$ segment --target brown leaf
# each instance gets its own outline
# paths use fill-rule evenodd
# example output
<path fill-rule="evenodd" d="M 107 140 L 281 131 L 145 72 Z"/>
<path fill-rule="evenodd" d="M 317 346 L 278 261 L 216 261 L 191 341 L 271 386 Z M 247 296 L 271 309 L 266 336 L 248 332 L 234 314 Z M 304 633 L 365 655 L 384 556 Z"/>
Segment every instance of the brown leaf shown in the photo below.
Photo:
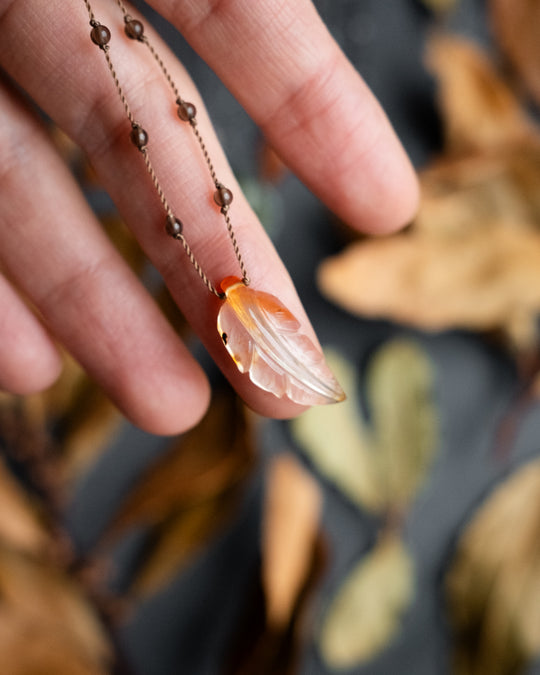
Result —
<path fill-rule="evenodd" d="M 2 664 L 2 672 L 9 675 L 108 675 L 110 671 L 106 665 L 97 663 L 81 650 L 62 629 L 45 621 L 38 621 L 16 610 L 6 610 L 0 607 L 0 656 Z"/>
<path fill-rule="evenodd" d="M 245 410 L 239 399 L 228 388 L 215 395 L 207 415 L 197 427 L 173 442 L 169 451 L 147 470 L 128 496 L 105 534 L 102 543 L 113 541 L 130 527 L 150 527 L 148 544 L 130 584 L 130 592 L 134 595 L 149 595 L 167 584 L 191 556 L 205 544 L 231 517 L 235 511 L 246 479 L 251 472 L 254 460 L 253 444 Z"/>
<path fill-rule="evenodd" d="M 459 541 L 454 559 L 446 580 L 446 587 L 450 614 L 456 637 L 456 674 L 461 675 L 511 675 L 522 670 L 529 660 L 540 656 L 540 460 L 536 460 L 519 470 L 495 490 L 476 514 Z"/>
<path fill-rule="evenodd" d="M 0 460 L 0 541 L 15 549 L 40 555 L 47 552 L 52 546 L 51 536 L 42 521 L 37 506 L 25 492 L 7 468 L 4 462 Z"/>
<path fill-rule="evenodd" d="M 386 534 L 378 542 L 375 548 L 363 558 L 346 578 L 333 601 L 324 620 L 319 646 L 324 660 L 333 669 L 353 668 L 372 659 L 389 644 L 399 631 L 403 617 L 414 596 L 414 577 L 413 562 L 401 539 L 392 534 Z"/>
<path fill-rule="evenodd" d="M 274 458 L 269 466 L 268 473 L 263 521 L 262 562 L 262 578 L 266 601 L 266 619 L 268 627 L 273 631 L 284 630 L 290 622 L 294 608 L 312 566 L 312 559 L 319 526 L 322 497 L 321 491 L 316 481 L 299 463 L 292 454 L 282 454 Z"/>
<path fill-rule="evenodd" d="M 164 522 L 153 530 L 141 563 L 130 584 L 129 592 L 132 597 L 147 597 L 157 592 L 168 584 L 174 577 L 180 573 L 184 565 L 229 521 L 237 506 L 239 495 L 237 489 L 205 502 L 191 505 L 187 508 L 174 513 Z"/>
<path fill-rule="evenodd" d="M 319 271 L 319 285 L 326 296 L 352 313 L 364 316 L 388 318 L 430 330 L 457 328 L 480 330 L 502 329 L 529 346 L 536 336 L 535 317 L 540 308 L 540 234 L 499 224 L 493 226 L 488 237 L 481 231 L 460 239 L 414 235 L 375 240 L 351 246 L 341 255 L 324 262 Z"/>
<path fill-rule="evenodd" d="M 37 646 L 41 649 L 49 638 L 58 644 L 65 642 L 67 646 L 66 653 L 78 653 L 81 667 L 73 672 L 90 673 L 99 673 L 111 659 L 111 648 L 99 622 L 96 618 L 92 609 L 77 587 L 57 570 L 43 562 L 11 550 L 4 546 L 0 546 L 0 613 L 5 612 L 9 621 L 18 621 L 28 636 L 34 632 L 37 640 Z M 10 630 L 6 628 L 0 637 L 6 644 L 13 635 L 13 625 Z"/>
<path fill-rule="evenodd" d="M 455 9 L 460 0 L 422 0 L 423 4 L 433 11 L 438 12 L 447 12 Z"/>
<path fill-rule="evenodd" d="M 171 449 L 148 469 L 126 499 L 110 526 L 109 533 L 115 535 L 130 527 L 162 523 L 177 511 L 214 499 L 235 485 L 241 484 L 250 471 L 254 457 L 251 437 L 244 408 L 238 399 L 228 389 L 215 395 L 207 415 L 197 427 L 172 443 Z"/>
<path fill-rule="evenodd" d="M 77 397 L 73 399 L 72 406 L 62 419 L 61 454 L 59 469 L 64 487 L 72 487 L 76 481 L 89 467 L 110 445 L 114 437 L 119 430 L 124 420 L 122 414 L 103 391 L 88 379 L 84 380 Z"/>
<path fill-rule="evenodd" d="M 486 55 L 469 41 L 455 37 L 438 36 L 429 42 L 427 52 L 427 64 L 437 77 L 439 105 L 444 122 L 446 139 L 446 152 L 453 154 L 459 154 L 491 151 L 526 141 L 532 131 L 532 126 L 512 91 L 498 75 Z"/>
<path fill-rule="evenodd" d="M 538 26 L 540 22 L 540 7 L 536 0 L 490 0 L 489 4 L 494 32 L 499 43 L 517 73 L 537 102 L 540 102 L 540 74 L 538 66 L 540 59 L 540 45 L 538 39 Z"/>
<path fill-rule="evenodd" d="M 338 256 L 323 263 L 319 272 L 319 282 L 322 292 L 345 309 L 359 315 L 392 319 L 430 330 L 461 328 L 483 331 L 499 330 L 518 351 L 527 352 L 535 347 L 537 339 L 536 315 L 539 309 L 539 298 L 537 294 L 540 244 L 540 134 L 523 112 L 517 99 L 478 48 L 458 38 L 439 37 L 432 42 L 428 51 L 430 63 L 439 81 L 441 105 L 447 129 L 447 153 L 421 174 L 422 198 L 417 218 L 407 232 L 391 238 L 355 243 Z"/>

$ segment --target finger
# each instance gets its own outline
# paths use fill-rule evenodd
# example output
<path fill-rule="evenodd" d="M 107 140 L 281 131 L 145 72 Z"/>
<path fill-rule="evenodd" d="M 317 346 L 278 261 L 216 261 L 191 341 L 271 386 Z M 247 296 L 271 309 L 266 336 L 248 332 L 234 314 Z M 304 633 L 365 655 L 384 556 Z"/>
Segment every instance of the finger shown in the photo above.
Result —
<path fill-rule="evenodd" d="M 152 300 L 99 228 L 67 170 L 50 145 L 43 131 L 12 94 L 2 87 L 0 91 L 0 108 L 3 122 L 0 128 L 1 159 L 0 209 L 0 262 L 11 278 L 31 299 L 43 316 L 49 327 L 137 425 L 156 433 L 176 433 L 194 424 L 202 416 L 208 400 L 208 387 L 203 374 L 160 313 Z M 37 327 L 25 325 L 11 295 L 11 316 L 3 316 L 5 331 L 24 330 L 24 340 L 36 342 Z"/>
<path fill-rule="evenodd" d="M 310 0 L 229 0 L 223 3 L 212 0 L 149 0 L 150 4 L 174 24 L 221 78 L 264 131 L 271 142 L 287 163 L 328 206 L 350 224 L 371 232 L 388 232 L 408 222 L 415 212 L 418 200 L 417 181 L 411 166 L 382 109 L 328 32 Z"/>
<path fill-rule="evenodd" d="M 8 71 L 35 99 L 88 153 L 96 170 L 145 250 L 163 276 L 179 305 L 229 379 L 252 407 L 264 415 L 287 416 L 298 413 L 299 407 L 286 400 L 279 400 L 255 387 L 237 369 L 225 350 L 216 329 L 219 300 L 208 292 L 191 266 L 180 246 L 165 233 L 163 210 L 142 159 L 129 141 L 130 127 L 101 53 L 89 39 L 88 17 L 58 1 L 18 0 L 0 21 L 0 29 L 5 38 L 0 44 L 0 61 Z M 94 8 L 100 22 L 110 25 L 113 36 L 110 54 L 132 112 L 150 134 L 149 150 L 156 172 L 174 210 L 185 224 L 186 237 L 214 284 L 237 271 L 238 265 L 221 216 L 212 198 L 214 188 L 202 155 L 188 125 L 179 122 L 175 105 L 162 74 L 143 45 L 130 42 L 123 33 L 123 19 L 114 5 L 97 0 Z M 149 28 L 152 43 L 157 45 L 184 97 L 195 102 L 199 110 L 198 125 L 220 178 L 236 195 L 232 210 L 238 238 L 254 287 L 277 294 L 303 322 L 307 332 L 311 331 L 289 278 L 266 235 L 240 192 L 212 130 L 202 104 L 185 72 Z M 55 26 L 53 33 L 41 30 L 43 25 Z M 25 58 L 17 58 L 20 50 Z"/>
<path fill-rule="evenodd" d="M 0 389 L 16 394 L 29 394 L 43 389 L 52 384 L 59 374 L 61 367 L 60 357 L 50 338 L 39 321 L 21 300 L 6 279 L 0 273 Z"/>

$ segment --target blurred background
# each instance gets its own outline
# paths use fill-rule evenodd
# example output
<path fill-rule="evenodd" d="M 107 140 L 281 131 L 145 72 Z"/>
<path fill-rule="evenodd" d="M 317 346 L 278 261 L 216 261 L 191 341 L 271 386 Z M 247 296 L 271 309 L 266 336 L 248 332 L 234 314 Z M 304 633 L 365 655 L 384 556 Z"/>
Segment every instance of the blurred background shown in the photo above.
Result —
<path fill-rule="evenodd" d="M 531 0 L 315 0 L 328 27 L 381 102 L 420 174 L 423 198 L 417 219 L 401 234 L 379 240 L 358 236 L 337 220 L 281 163 L 230 94 L 174 31 L 146 7 L 139 6 L 174 48 L 200 89 L 237 177 L 288 267 L 333 368 L 349 396 L 344 404 L 309 411 L 291 423 L 265 420 L 248 411 L 221 378 L 126 230 L 82 154 L 55 128 L 50 131 L 107 230 L 206 369 L 215 389 L 210 410 L 199 426 L 179 438 L 156 438 L 131 426 L 66 354 L 63 377 L 49 392 L 24 398 L 0 394 L 0 664 L 4 675 L 332 675 L 540 675 L 540 443 L 538 311 L 540 307 L 540 134 L 536 110 L 540 99 L 540 4 Z"/>

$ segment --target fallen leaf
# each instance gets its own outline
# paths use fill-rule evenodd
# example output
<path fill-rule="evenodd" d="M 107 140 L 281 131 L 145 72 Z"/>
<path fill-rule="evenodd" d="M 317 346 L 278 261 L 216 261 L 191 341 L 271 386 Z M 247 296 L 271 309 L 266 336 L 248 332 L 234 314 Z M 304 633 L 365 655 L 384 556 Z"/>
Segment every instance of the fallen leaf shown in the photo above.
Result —
<path fill-rule="evenodd" d="M 327 353 L 328 363 L 348 393 L 348 400 L 336 407 L 308 411 L 292 422 L 293 436 L 321 472 L 334 483 L 348 497 L 361 506 L 377 513 L 402 515 L 424 482 L 438 442 L 437 415 L 433 398 L 433 374 L 431 364 L 420 348 L 413 341 L 395 340 L 386 344 L 375 353 L 366 372 L 366 401 L 370 422 L 363 421 L 353 366 L 334 353 Z"/>
<path fill-rule="evenodd" d="M 392 534 L 386 534 L 381 537 L 373 550 L 364 557 L 345 579 L 327 611 L 320 635 L 319 648 L 326 663 L 333 669 L 343 669 L 359 666 L 372 659 L 395 638 L 401 627 L 404 616 L 414 596 L 414 569 L 412 559 L 401 539 Z"/>
<path fill-rule="evenodd" d="M 80 672 L 100 672 L 111 660 L 111 646 L 92 608 L 76 585 L 58 570 L 47 563 L 0 545 L 0 613 L 14 614 L 31 633 L 33 629 L 40 640 L 43 635 L 53 636 L 58 644 L 63 640 L 67 645 L 67 652 L 78 652 L 81 664 L 88 664 L 87 670 L 80 668 Z M 5 632 L 2 637 L 6 639 Z"/>
<path fill-rule="evenodd" d="M 51 535 L 46 528 L 37 506 L 8 469 L 3 460 L 0 460 L 0 541 L 11 547 L 28 553 L 43 554 L 52 548 L 52 540 Z"/>
<path fill-rule="evenodd" d="M 262 579 L 266 602 L 266 619 L 268 627 L 272 630 L 284 630 L 290 621 L 301 590 L 304 586 L 312 565 L 312 559 L 319 528 L 322 497 L 321 491 L 316 481 L 299 463 L 292 454 L 280 454 L 272 460 L 268 469 L 265 503 L 263 517 L 262 563 Z"/>
<path fill-rule="evenodd" d="M 404 513 L 425 481 L 438 444 L 438 423 L 437 412 L 433 396 L 433 385 L 434 375 L 431 363 L 420 347 L 410 340 L 397 339 L 387 343 L 380 348 L 372 359 L 366 373 L 367 400 L 370 412 L 370 419 L 380 490 L 388 509 L 396 514 Z"/>
<path fill-rule="evenodd" d="M 162 523 L 153 529 L 141 558 L 140 563 L 132 578 L 128 591 L 131 598 L 140 598 L 149 597 L 163 588 L 176 576 L 180 574 L 183 568 L 204 545 L 228 523 L 238 504 L 239 491 L 231 490 L 231 492 L 208 501 L 193 505 L 172 514 Z"/>
<path fill-rule="evenodd" d="M 490 11 L 495 37 L 517 73 L 537 102 L 540 102 L 540 73 L 538 67 L 540 56 L 540 49 L 537 30 L 540 20 L 540 7 L 536 0 L 490 0 L 488 4 Z"/>
<path fill-rule="evenodd" d="M 527 663 L 540 654 L 540 461 L 536 460 L 521 468 L 495 489 L 475 515 L 458 542 L 456 552 L 446 579 L 446 592 L 451 621 L 454 629 L 456 673 L 460 675 L 512 675 L 523 670 Z"/>
<path fill-rule="evenodd" d="M 110 669 L 104 664 L 96 663 L 95 659 L 91 659 L 74 644 L 66 633 L 55 625 L 45 621 L 37 621 L 16 610 L 6 610 L 0 606 L 0 652 L 2 664 L 2 672 L 9 675 L 109 675 Z"/>
<path fill-rule="evenodd" d="M 426 57 L 428 68 L 433 71 L 437 79 L 437 94 L 445 131 L 445 154 L 468 154 L 498 150 L 528 141 L 533 131 L 533 126 L 511 89 L 498 75 L 485 53 L 470 41 L 453 36 L 438 35 L 428 42 Z"/>
<path fill-rule="evenodd" d="M 433 11 L 438 12 L 448 12 L 455 9 L 460 0 L 422 0 L 423 4 Z"/>
<path fill-rule="evenodd" d="M 263 506 L 261 553 L 261 562 L 253 583 L 248 583 L 246 608 L 236 629 L 224 672 L 228 675 L 294 675 L 298 672 L 307 637 L 313 634 L 312 596 L 320 581 L 327 561 L 325 542 L 319 528 L 322 494 L 316 480 L 291 453 L 285 452 L 271 457 L 266 472 L 266 485 Z"/>
<path fill-rule="evenodd" d="M 540 236 L 534 232 L 507 227 L 503 224 L 492 228 L 488 239 L 484 233 L 471 234 L 463 239 L 449 239 L 433 237 L 407 236 L 375 240 L 350 246 L 344 253 L 322 264 L 318 280 L 325 295 L 352 313 L 375 318 L 388 318 L 429 330 L 459 328 L 483 331 L 501 329 L 511 336 L 524 335 L 523 342 L 531 342 L 536 335 L 536 315 L 540 308 Z"/>
<path fill-rule="evenodd" d="M 134 486 L 111 523 L 107 535 L 116 536 L 130 527 L 155 525 L 163 522 L 179 509 L 184 509 L 214 499 L 235 485 L 241 484 L 251 470 L 254 459 L 253 445 L 244 407 L 229 389 L 215 394 L 206 416 L 193 430 L 173 441 L 169 450 L 144 472 L 139 482 Z"/>
<path fill-rule="evenodd" d="M 73 399 L 71 407 L 61 419 L 60 424 L 61 430 L 59 434 L 60 454 L 58 469 L 65 489 L 71 489 L 77 481 L 109 446 L 124 421 L 124 417 L 104 392 L 87 378 L 81 385 L 77 397 Z"/>
<path fill-rule="evenodd" d="M 146 596 L 157 591 L 169 582 L 181 568 L 232 516 L 236 509 L 246 480 L 251 472 L 255 458 L 251 433 L 243 405 L 228 388 L 215 394 L 207 415 L 197 427 L 172 443 L 170 450 L 157 460 L 153 466 L 146 470 L 128 495 L 103 536 L 101 546 L 112 543 L 127 530 L 135 528 L 148 528 L 148 543 L 128 585 L 131 595 Z"/>
<path fill-rule="evenodd" d="M 328 349 L 325 353 L 327 363 L 347 394 L 347 399 L 336 406 L 328 406 L 310 409 L 291 422 L 291 431 L 296 442 L 314 463 L 318 470 L 333 483 L 350 499 L 357 504 L 374 511 L 380 510 L 383 504 L 373 456 L 374 451 L 370 443 L 369 433 L 361 419 L 361 406 L 358 396 L 359 384 L 355 375 L 355 367 L 336 351 Z"/>
<path fill-rule="evenodd" d="M 540 197 L 537 187 L 540 180 L 540 135 L 518 100 L 479 48 L 459 38 L 439 37 L 430 43 L 428 59 L 439 83 L 439 96 L 447 140 L 444 154 L 421 174 L 422 197 L 417 218 L 407 231 L 393 237 L 354 243 L 341 254 L 324 262 L 319 269 L 318 282 L 324 295 L 352 313 L 363 316 L 391 319 L 429 330 L 462 329 L 500 332 L 514 349 L 522 353 L 533 350 L 538 339 L 536 318 L 540 305 L 538 270 L 540 266 Z"/>

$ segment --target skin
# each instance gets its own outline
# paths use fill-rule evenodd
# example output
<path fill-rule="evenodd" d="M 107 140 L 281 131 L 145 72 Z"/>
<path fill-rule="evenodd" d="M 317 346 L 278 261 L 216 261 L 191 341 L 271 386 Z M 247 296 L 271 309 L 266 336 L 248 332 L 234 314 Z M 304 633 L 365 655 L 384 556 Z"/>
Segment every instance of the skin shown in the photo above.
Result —
<path fill-rule="evenodd" d="M 165 233 L 163 212 L 142 162 L 129 140 L 129 126 L 101 52 L 89 39 L 88 17 L 83 0 L 0 0 L 0 65 L 7 75 L 0 80 L 0 389 L 24 394 L 46 388 L 57 378 L 61 363 L 56 344 L 62 342 L 135 424 L 155 434 L 176 434 L 197 423 L 209 403 L 209 386 L 201 370 L 102 231 L 79 190 L 20 91 L 24 92 L 84 149 L 125 220 L 168 285 L 179 306 L 235 388 L 251 407 L 265 416 L 290 417 L 302 408 L 262 392 L 237 372 L 216 331 L 215 322 L 220 302 L 205 289 L 183 252 Z M 382 109 L 329 34 L 309 0 L 150 0 L 150 4 L 178 29 L 242 103 L 288 166 L 333 210 L 351 226 L 368 233 L 390 233 L 408 222 L 417 208 L 418 192 L 415 174 Z M 184 223 L 186 236 L 209 277 L 217 282 L 238 268 L 221 218 L 213 203 L 207 170 L 188 125 L 178 123 L 170 92 L 147 50 L 123 36 L 121 13 L 113 0 L 94 0 L 95 17 L 111 29 L 110 53 L 134 116 L 149 131 L 151 159 L 170 202 Z M 304 324 L 307 333 L 312 331 L 287 273 L 235 181 L 192 80 L 156 34 L 146 25 L 146 33 L 164 60 L 183 97 L 197 105 L 199 127 L 220 178 L 235 194 L 231 215 L 253 287 L 276 294 Z"/>

